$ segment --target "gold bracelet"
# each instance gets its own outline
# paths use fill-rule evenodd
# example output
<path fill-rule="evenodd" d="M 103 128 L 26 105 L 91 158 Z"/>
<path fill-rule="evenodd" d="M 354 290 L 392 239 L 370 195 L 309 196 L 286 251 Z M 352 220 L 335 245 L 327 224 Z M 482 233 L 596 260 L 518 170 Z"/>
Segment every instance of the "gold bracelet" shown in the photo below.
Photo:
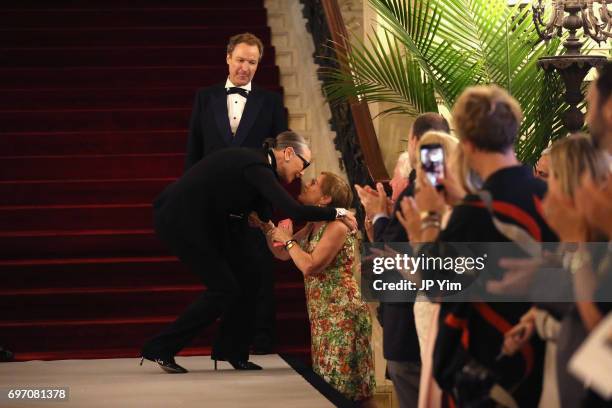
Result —
<path fill-rule="evenodd" d="M 435 211 L 421 211 L 419 214 L 421 220 L 424 221 L 428 220 L 431 221 L 440 221 L 441 219 L 441 214 Z"/>
<path fill-rule="evenodd" d="M 288 240 L 285 244 L 285 250 L 289 251 L 292 247 L 296 245 L 296 241 L 292 239 L 290 240 Z"/>
<path fill-rule="evenodd" d="M 421 224 L 421 231 L 423 231 L 427 229 L 432 228 L 440 229 L 441 227 L 441 225 L 439 221 L 426 221 Z"/>

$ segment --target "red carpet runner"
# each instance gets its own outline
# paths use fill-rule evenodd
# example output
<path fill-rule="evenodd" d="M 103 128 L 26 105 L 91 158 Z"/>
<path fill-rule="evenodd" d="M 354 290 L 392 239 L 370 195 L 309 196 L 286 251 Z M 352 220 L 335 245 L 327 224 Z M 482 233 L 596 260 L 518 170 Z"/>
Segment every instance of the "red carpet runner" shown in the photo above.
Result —
<path fill-rule="evenodd" d="M 191 105 L 196 88 L 225 80 L 225 45 L 230 35 L 248 30 L 262 38 L 267 48 L 255 80 L 262 86 L 282 92 L 262 0 L 235 0 L 227 3 L 214 0 L 55 0 L 4 0 L 0 12 L 0 344 L 16 352 L 17 360 L 136 356 L 143 341 L 172 320 L 202 289 L 191 274 L 163 249 L 152 233 L 150 202 L 164 187 L 181 174 Z M 283 271 L 277 274 L 278 352 L 308 353 L 309 342 L 302 281 L 300 273 Z M 184 354 L 206 354 L 211 341 L 211 328 Z"/>

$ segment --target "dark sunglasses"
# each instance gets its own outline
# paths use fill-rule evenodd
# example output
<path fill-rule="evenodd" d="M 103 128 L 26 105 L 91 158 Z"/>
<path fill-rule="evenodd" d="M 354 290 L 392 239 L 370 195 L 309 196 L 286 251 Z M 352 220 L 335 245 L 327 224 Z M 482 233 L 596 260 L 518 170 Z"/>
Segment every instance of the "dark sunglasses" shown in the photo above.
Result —
<path fill-rule="evenodd" d="M 306 159 L 296 152 L 295 151 L 296 156 L 300 158 L 303 164 L 303 170 L 305 170 L 311 163 L 308 161 Z"/>

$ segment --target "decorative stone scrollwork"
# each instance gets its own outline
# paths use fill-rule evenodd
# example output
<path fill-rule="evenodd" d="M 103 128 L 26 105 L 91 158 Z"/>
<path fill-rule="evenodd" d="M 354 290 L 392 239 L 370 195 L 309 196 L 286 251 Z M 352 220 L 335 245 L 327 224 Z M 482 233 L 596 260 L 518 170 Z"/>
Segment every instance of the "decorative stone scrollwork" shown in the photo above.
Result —
<path fill-rule="evenodd" d="M 329 103 L 332 115 L 331 128 L 337 133 L 334 141 L 335 147 L 340 153 L 350 184 L 370 184 L 372 181 L 368 173 L 356 132 L 354 122 L 348 102 L 337 103 Z M 319 77 L 325 84 L 328 79 L 321 74 L 322 70 L 336 66 L 332 59 L 335 55 L 330 41 L 331 37 L 320 0 L 300 0 L 304 6 L 303 14 L 307 21 L 307 29 L 312 35 L 315 47 L 315 51 L 313 57 L 316 64 L 320 67 L 318 71 Z M 364 215 L 356 193 L 353 205 L 358 211 L 357 217 L 359 221 L 364 219 Z M 360 2 L 346 0 L 341 3 L 346 7 L 350 7 Z"/>

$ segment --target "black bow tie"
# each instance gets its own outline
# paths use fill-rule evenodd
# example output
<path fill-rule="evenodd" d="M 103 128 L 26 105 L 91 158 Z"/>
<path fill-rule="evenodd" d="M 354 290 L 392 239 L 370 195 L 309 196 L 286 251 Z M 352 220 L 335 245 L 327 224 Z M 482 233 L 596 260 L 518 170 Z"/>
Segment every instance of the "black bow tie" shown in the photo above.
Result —
<path fill-rule="evenodd" d="M 227 89 L 227 95 L 236 94 L 238 94 L 244 97 L 244 98 L 248 98 L 248 91 L 242 88 L 238 87 L 231 87 Z"/>

